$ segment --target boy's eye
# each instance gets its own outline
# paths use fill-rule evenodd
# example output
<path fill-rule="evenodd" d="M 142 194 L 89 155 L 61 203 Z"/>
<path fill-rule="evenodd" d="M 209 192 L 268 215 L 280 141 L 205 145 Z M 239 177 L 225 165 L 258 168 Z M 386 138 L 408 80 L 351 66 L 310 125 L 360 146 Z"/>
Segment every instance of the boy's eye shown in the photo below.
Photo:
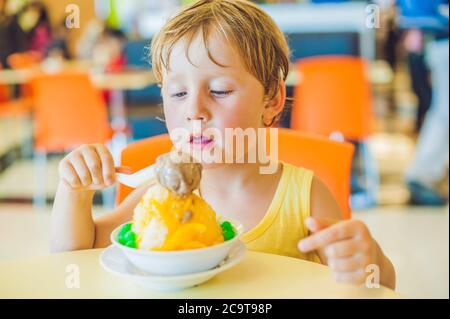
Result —
<path fill-rule="evenodd" d="M 213 95 L 221 97 L 226 96 L 232 93 L 234 91 L 230 90 L 211 90 L 211 92 Z M 180 93 L 175 93 L 170 96 L 176 98 L 181 98 L 185 96 L 186 96 L 187 92 L 178 92 Z"/>
<path fill-rule="evenodd" d="M 170 95 L 173 97 L 180 98 L 185 96 L 186 94 L 186 92 L 181 92 L 177 93 Z"/>
<path fill-rule="evenodd" d="M 232 93 L 233 92 L 232 90 L 224 91 L 215 90 L 211 90 L 211 93 L 217 96 L 226 96 Z"/>

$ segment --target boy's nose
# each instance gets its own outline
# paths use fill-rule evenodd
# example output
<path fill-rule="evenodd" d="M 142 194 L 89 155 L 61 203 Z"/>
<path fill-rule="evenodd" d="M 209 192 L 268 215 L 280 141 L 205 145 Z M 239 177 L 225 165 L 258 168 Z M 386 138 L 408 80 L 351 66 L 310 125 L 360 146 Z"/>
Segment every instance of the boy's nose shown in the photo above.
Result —
<path fill-rule="evenodd" d="M 206 102 L 203 97 L 199 97 L 200 94 L 192 98 L 189 104 L 190 104 L 187 110 L 186 117 L 186 119 L 188 122 L 196 120 L 201 120 L 199 121 L 205 122 L 209 120 L 210 118 L 210 114 L 206 105 Z"/>

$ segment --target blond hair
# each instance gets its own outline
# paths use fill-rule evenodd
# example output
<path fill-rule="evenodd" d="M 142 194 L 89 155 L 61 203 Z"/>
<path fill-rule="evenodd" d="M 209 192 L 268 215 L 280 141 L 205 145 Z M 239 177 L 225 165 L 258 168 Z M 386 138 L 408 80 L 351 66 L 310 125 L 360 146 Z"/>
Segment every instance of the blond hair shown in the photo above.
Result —
<path fill-rule="evenodd" d="M 289 70 L 289 49 L 284 35 L 269 15 L 256 5 L 247 0 L 201 0 L 184 8 L 170 18 L 152 40 L 151 47 L 151 57 L 153 72 L 158 82 L 162 83 L 162 72 L 164 67 L 167 71 L 170 67 L 168 63 L 172 49 L 181 38 L 187 40 L 187 50 L 198 31 L 202 34 L 204 43 L 210 59 L 219 66 L 223 66 L 213 59 L 210 53 L 208 40 L 211 32 L 217 31 L 232 44 L 240 56 L 247 71 L 260 81 L 264 88 L 265 97 L 274 98 L 278 92 L 278 87 L 281 80 L 285 80 Z"/>

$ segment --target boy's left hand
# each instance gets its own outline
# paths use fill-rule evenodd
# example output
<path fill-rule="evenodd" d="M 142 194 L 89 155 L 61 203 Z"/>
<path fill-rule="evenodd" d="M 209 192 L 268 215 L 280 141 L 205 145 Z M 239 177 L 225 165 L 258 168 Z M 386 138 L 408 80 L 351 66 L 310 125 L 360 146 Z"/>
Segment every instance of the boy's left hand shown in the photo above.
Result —
<path fill-rule="evenodd" d="M 320 255 L 324 256 L 327 260 L 325 261 L 332 271 L 334 278 L 339 282 L 343 282 L 355 284 L 361 284 L 365 282 L 367 274 L 366 267 L 370 264 L 378 264 L 377 251 L 378 247 L 365 224 L 357 220 L 349 220 L 345 221 L 322 218 L 309 218 L 305 220 L 306 227 L 314 234 L 298 242 L 298 248 L 305 253 L 315 250 L 319 250 Z"/>

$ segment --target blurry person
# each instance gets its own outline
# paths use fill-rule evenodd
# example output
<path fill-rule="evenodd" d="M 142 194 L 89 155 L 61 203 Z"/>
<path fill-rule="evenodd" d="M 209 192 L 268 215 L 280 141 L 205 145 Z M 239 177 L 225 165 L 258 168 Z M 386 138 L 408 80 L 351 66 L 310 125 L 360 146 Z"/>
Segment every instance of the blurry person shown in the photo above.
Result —
<path fill-rule="evenodd" d="M 78 59 L 92 59 L 92 55 L 93 49 L 95 45 L 98 41 L 102 34 L 105 27 L 103 22 L 97 19 L 94 19 L 89 21 L 83 29 L 82 33 L 78 41 L 76 49 L 76 55 Z"/>
<path fill-rule="evenodd" d="M 87 60 L 91 60 L 95 68 L 102 72 L 116 71 L 125 67 L 127 63 L 123 49 L 126 38 L 125 34 L 120 30 L 108 27 L 100 20 L 95 19 L 89 22 L 77 45 L 77 58 Z M 109 104 L 111 97 L 110 91 L 104 90 L 103 95 L 106 103 Z"/>
<path fill-rule="evenodd" d="M 108 27 L 98 20 L 92 20 L 87 28 L 91 31 L 86 31 L 78 44 L 77 53 L 77 57 L 83 59 L 91 59 L 95 65 L 99 67 L 104 71 L 111 71 L 119 69 L 126 65 L 126 61 L 123 49 L 124 44 L 126 40 L 126 36 L 121 30 Z"/>
<path fill-rule="evenodd" d="M 47 56 L 55 58 L 59 58 L 67 60 L 71 58 L 70 52 L 69 51 L 67 42 L 68 34 L 68 29 L 66 26 L 65 18 L 55 27 L 53 34 L 53 38 L 47 50 Z"/>
<path fill-rule="evenodd" d="M 419 29 L 411 29 L 406 31 L 404 39 L 404 46 L 407 52 L 407 62 L 411 79 L 412 89 L 417 98 L 417 110 L 415 128 L 417 132 L 420 131 L 425 115 L 429 108 L 431 101 L 431 86 L 429 80 L 429 73 L 424 58 L 424 37 L 423 32 Z"/>
<path fill-rule="evenodd" d="M 409 52 L 409 62 L 414 90 L 418 96 L 419 102 L 417 125 L 420 130 L 419 137 L 414 157 L 406 172 L 406 181 L 411 195 L 410 204 L 425 205 L 445 205 L 447 197 L 439 193 L 437 186 L 446 176 L 448 163 L 449 141 L 448 136 L 449 132 L 449 79 L 448 0 L 413 1 L 399 0 L 400 11 L 399 26 L 408 30 L 405 37 L 405 46 Z M 428 67 L 431 72 L 431 87 L 428 81 Z M 424 118 L 422 127 L 421 128 L 422 118 Z M 429 109 L 425 116 L 425 111 Z"/>
<path fill-rule="evenodd" d="M 106 71 L 117 71 L 123 69 L 127 64 L 125 55 L 123 50 L 126 40 L 126 36 L 121 30 L 113 28 L 107 27 L 104 30 L 97 47 L 93 50 L 97 50 L 99 46 L 103 52 L 107 57 Z"/>
<path fill-rule="evenodd" d="M 419 131 L 423 122 L 425 115 L 429 108 L 431 103 L 431 86 L 429 82 L 429 73 L 424 56 L 424 49 L 427 42 L 437 39 L 448 38 L 448 19 L 440 13 L 440 6 L 448 4 L 448 0 L 433 0 L 423 1 L 397 0 L 399 11 L 398 23 L 400 28 L 404 30 L 404 46 L 407 52 L 407 60 L 412 82 L 412 88 L 418 100 L 418 105 L 416 121 L 416 130 Z"/>
<path fill-rule="evenodd" d="M 25 51 L 27 41 L 25 32 L 21 28 L 18 22 L 18 13 L 21 9 L 25 1 L 17 0 L 0 0 L 0 63 L 4 68 L 8 68 L 7 57 L 10 55 L 17 52 Z"/>
<path fill-rule="evenodd" d="M 116 72 L 125 68 L 127 64 L 126 57 L 123 50 L 126 39 L 125 34 L 120 30 L 108 27 L 105 27 L 101 35 L 94 46 L 92 52 L 92 57 L 94 64 L 104 72 Z M 111 101 L 111 91 L 105 90 L 103 94 L 106 103 L 109 104 Z"/>
<path fill-rule="evenodd" d="M 406 173 L 407 184 L 411 194 L 411 204 L 422 205 L 432 205 L 434 206 L 445 205 L 446 201 L 446 197 L 438 193 L 437 186 L 446 176 L 448 167 L 449 151 L 449 40 L 445 39 L 433 42 L 427 47 L 428 62 L 431 69 L 433 93 L 431 107 L 426 116 L 419 137 L 414 157 Z"/>
<path fill-rule="evenodd" d="M 399 38 L 398 29 L 396 23 L 396 11 L 395 0 L 373 0 L 372 2 L 378 6 L 381 10 L 380 19 L 380 25 L 384 27 L 377 29 L 376 35 L 381 44 L 380 53 L 383 59 L 388 63 L 392 70 L 395 70 L 397 66 L 397 46 Z"/>
<path fill-rule="evenodd" d="M 41 2 L 36 1 L 28 4 L 24 9 L 19 18 L 19 23 L 24 31 L 27 33 L 28 41 L 27 49 L 31 51 L 35 51 L 41 53 L 42 56 L 45 56 L 47 49 L 51 42 L 51 29 L 49 20 L 46 8 Z"/>

